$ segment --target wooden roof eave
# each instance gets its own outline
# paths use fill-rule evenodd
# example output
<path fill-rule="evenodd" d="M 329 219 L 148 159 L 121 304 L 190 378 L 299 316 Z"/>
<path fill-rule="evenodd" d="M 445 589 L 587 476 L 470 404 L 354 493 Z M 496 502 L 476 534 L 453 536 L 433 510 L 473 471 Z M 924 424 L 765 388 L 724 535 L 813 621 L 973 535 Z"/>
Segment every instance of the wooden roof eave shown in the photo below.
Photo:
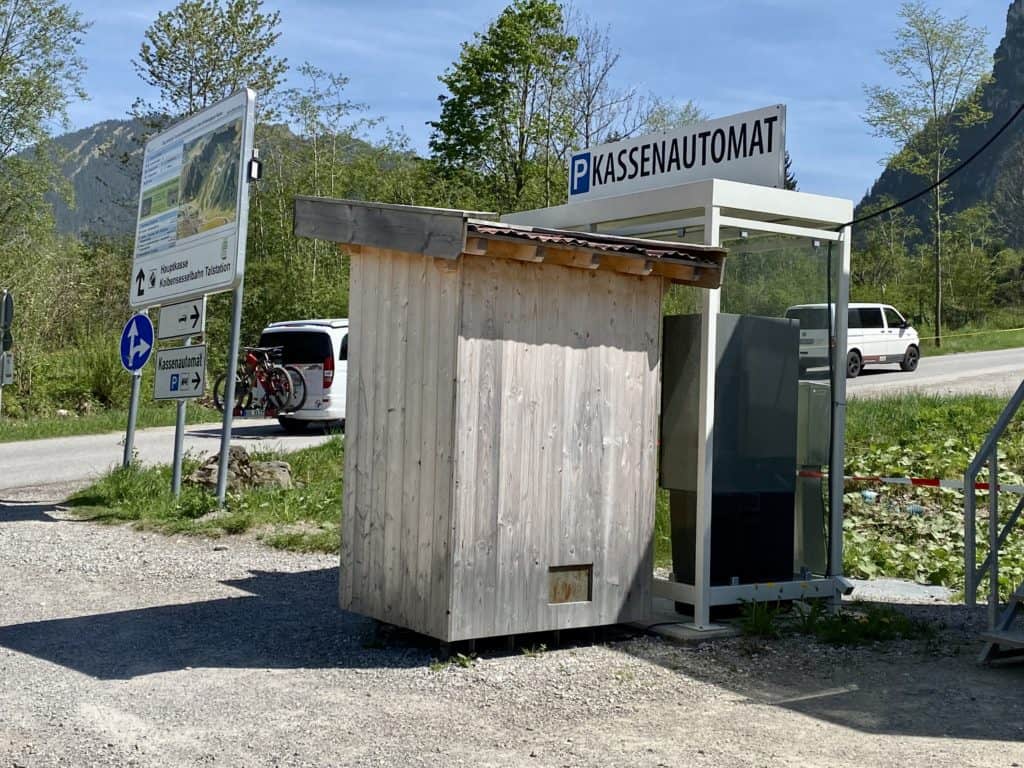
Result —
<path fill-rule="evenodd" d="M 523 228 L 522 237 L 468 231 L 471 213 L 458 210 L 405 206 L 300 196 L 295 201 L 295 235 L 328 240 L 351 252 L 375 249 L 416 253 L 450 261 L 466 256 L 482 256 L 587 269 L 606 270 L 641 276 L 658 275 L 675 283 L 714 289 L 720 287 L 725 251 L 679 245 L 700 254 L 677 257 L 648 252 L 638 253 L 623 249 L 589 248 L 576 242 L 559 242 L 556 232 L 545 232 L 543 237 L 535 237 L 529 228 Z M 567 233 L 566 240 L 586 239 L 587 233 Z M 656 246 L 655 241 L 643 241 Z"/>

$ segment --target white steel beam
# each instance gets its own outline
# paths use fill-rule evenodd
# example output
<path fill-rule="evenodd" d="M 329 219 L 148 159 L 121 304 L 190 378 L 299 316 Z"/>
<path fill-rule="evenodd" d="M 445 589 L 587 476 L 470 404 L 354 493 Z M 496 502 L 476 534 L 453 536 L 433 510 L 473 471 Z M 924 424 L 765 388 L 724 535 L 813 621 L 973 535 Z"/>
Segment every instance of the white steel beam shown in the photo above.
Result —
<path fill-rule="evenodd" d="M 693 627 L 700 630 L 717 628 L 710 621 L 711 594 L 710 571 L 712 523 L 713 439 L 715 415 L 715 403 L 717 324 L 721 298 L 720 289 L 704 291 L 703 296 L 700 370 L 697 463 L 695 578 Z M 709 205 L 705 212 L 704 245 L 719 245 L 720 209 Z"/>
<path fill-rule="evenodd" d="M 846 380 L 846 358 L 848 327 L 848 318 L 846 309 L 848 305 L 850 276 L 852 231 L 850 225 L 842 229 L 843 238 L 840 244 L 841 254 L 838 276 L 837 294 L 835 298 L 836 307 L 843 311 L 834 311 L 836 342 L 833 352 L 832 411 L 832 432 L 829 477 L 830 522 L 829 527 L 829 575 L 833 577 L 843 576 L 843 505 L 845 448 Z"/>

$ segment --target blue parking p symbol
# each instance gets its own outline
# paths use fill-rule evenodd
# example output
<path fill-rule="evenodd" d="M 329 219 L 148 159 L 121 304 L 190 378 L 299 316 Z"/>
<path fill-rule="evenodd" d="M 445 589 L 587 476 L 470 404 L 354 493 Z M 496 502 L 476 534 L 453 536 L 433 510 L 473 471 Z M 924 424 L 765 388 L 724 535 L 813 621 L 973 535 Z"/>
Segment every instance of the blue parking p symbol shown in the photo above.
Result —
<path fill-rule="evenodd" d="M 589 192 L 591 169 L 591 152 L 585 152 L 572 156 L 570 167 L 570 196 Z"/>
<path fill-rule="evenodd" d="M 175 392 L 179 390 L 180 378 L 180 374 L 172 374 L 170 378 L 170 391 Z"/>

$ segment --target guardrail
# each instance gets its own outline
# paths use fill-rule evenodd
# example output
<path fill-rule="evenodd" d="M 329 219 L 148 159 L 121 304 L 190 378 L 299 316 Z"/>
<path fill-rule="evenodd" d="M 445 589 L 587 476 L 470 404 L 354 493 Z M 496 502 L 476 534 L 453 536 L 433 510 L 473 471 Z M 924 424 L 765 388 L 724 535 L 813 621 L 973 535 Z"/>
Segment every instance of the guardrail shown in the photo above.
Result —
<path fill-rule="evenodd" d="M 998 500 L 999 493 L 998 472 L 998 442 L 1024 402 L 1024 383 L 1023 381 L 1004 409 L 965 473 L 964 482 L 965 526 L 964 530 L 965 552 L 965 601 L 970 606 L 976 605 L 976 594 L 982 579 L 987 571 L 989 580 L 988 614 L 990 630 L 995 627 L 999 618 L 999 551 L 1024 510 L 1024 498 L 1018 504 L 1003 528 L 999 529 Z M 989 471 L 988 554 L 980 566 L 977 565 L 976 498 L 976 478 L 987 462 Z"/>

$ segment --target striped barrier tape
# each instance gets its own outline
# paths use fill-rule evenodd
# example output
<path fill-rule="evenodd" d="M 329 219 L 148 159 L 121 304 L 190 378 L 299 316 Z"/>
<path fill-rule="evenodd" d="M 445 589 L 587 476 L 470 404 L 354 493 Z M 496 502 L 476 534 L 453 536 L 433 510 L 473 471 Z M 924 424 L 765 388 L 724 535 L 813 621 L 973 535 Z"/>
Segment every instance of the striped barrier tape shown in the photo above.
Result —
<path fill-rule="evenodd" d="M 924 487 L 937 487 L 964 490 L 964 482 L 960 480 L 955 480 L 928 478 L 867 476 L 851 476 L 844 476 L 844 480 L 878 484 L 901 485 Z M 1020 494 L 1024 494 L 1024 485 L 998 484 L 998 491 Z M 819 479 L 827 478 L 827 473 L 811 470 L 799 470 L 796 474 L 800 477 Z M 974 486 L 976 490 L 988 491 L 990 486 L 988 482 L 976 482 Z"/>

